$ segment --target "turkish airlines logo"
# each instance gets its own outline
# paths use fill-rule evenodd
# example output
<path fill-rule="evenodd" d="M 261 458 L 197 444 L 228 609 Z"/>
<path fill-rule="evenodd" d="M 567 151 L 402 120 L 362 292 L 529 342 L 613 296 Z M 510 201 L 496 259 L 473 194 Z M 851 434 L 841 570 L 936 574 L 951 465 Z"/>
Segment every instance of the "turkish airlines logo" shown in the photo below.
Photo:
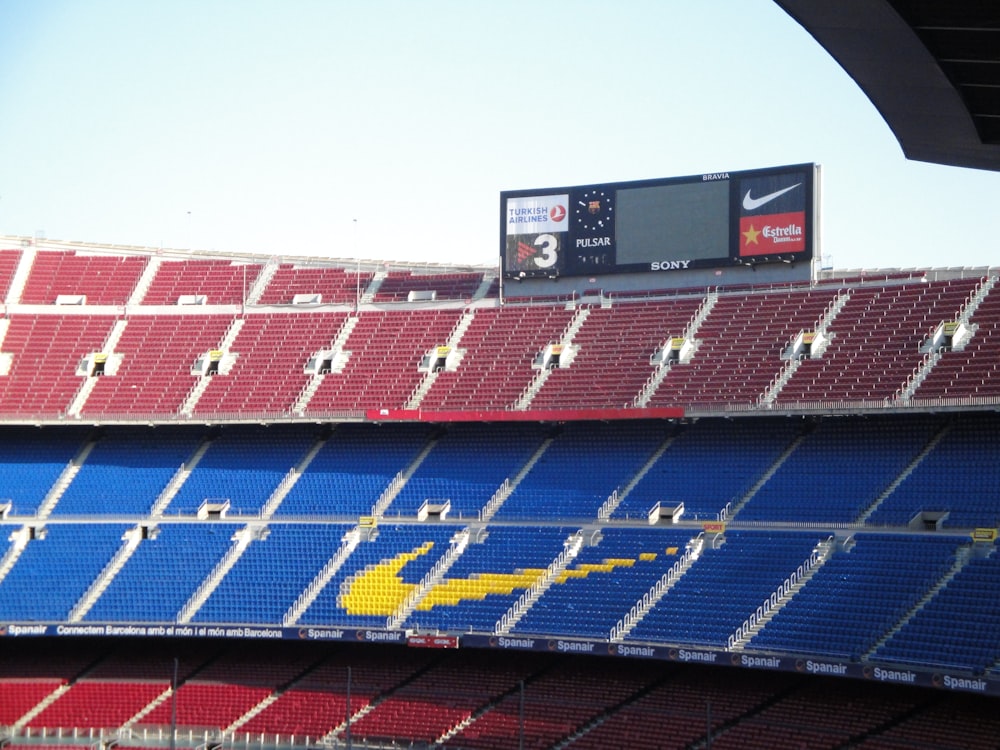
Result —
<path fill-rule="evenodd" d="M 802 182 L 755 198 L 751 196 L 751 190 L 747 190 L 742 202 L 743 208 L 747 211 L 753 211 L 773 201 L 783 195 L 800 186 Z"/>
<path fill-rule="evenodd" d="M 543 232 L 565 232 L 567 223 L 569 199 L 567 194 L 531 196 L 520 196 L 508 198 L 505 211 L 506 215 L 507 235 L 527 235 Z"/>

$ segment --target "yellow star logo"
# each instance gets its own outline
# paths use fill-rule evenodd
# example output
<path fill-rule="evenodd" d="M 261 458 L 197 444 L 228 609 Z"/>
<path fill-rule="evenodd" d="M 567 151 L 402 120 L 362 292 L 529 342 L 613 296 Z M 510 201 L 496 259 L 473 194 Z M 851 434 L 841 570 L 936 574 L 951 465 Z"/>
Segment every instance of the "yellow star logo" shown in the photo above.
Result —
<path fill-rule="evenodd" d="M 745 238 L 745 246 L 751 244 L 759 244 L 758 239 L 761 232 L 755 229 L 753 224 L 751 224 L 748 230 L 741 233 Z"/>

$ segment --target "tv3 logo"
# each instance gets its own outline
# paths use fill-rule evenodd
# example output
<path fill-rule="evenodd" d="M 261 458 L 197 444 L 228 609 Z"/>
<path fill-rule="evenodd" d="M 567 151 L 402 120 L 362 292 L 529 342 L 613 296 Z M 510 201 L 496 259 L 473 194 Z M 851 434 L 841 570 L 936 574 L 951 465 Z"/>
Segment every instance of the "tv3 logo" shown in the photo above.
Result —
<path fill-rule="evenodd" d="M 539 234 L 532 243 L 533 248 L 525 243 L 519 243 L 519 257 L 524 250 L 528 250 L 528 254 L 531 255 L 535 265 L 539 268 L 546 269 L 555 266 L 558 260 L 558 240 L 556 236 L 552 234 Z M 527 255 L 518 258 L 523 261 L 527 259 Z"/>

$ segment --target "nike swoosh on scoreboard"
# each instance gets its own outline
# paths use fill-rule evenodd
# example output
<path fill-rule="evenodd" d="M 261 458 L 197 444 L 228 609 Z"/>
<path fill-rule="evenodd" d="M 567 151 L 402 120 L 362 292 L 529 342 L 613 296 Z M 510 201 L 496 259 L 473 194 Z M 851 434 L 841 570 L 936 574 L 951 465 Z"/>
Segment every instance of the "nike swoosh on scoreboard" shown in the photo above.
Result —
<path fill-rule="evenodd" d="M 749 189 L 743 199 L 743 208 L 748 211 L 754 210 L 762 206 L 788 192 L 801 185 L 801 182 L 791 186 L 757 198 L 752 198 Z"/>

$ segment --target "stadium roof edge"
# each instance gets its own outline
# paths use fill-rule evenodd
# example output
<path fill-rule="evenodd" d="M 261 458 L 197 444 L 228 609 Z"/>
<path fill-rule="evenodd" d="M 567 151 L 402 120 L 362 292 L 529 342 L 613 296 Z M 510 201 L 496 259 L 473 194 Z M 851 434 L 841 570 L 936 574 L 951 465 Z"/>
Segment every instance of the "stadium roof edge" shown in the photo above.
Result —
<path fill-rule="evenodd" d="M 889 126 L 907 159 L 1000 172 L 1000 54 L 1000 27 L 993 3 L 939 3 L 920 0 L 840 0 L 831 4 L 809 0 L 774 0 L 777 5 L 801 25 L 845 70 L 866 95 Z"/>

